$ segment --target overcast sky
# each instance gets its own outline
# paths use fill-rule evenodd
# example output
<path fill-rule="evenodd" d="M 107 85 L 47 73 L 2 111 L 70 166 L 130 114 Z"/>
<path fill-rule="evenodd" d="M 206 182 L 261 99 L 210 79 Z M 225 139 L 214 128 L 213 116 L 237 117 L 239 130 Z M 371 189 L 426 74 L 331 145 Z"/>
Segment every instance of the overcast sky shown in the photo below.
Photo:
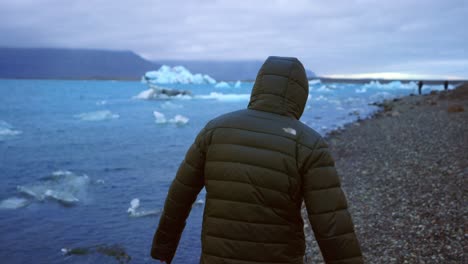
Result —
<path fill-rule="evenodd" d="M 178 59 L 229 60 L 253 59 L 264 60 L 268 55 L 297 56 L 307 67 L 320 75 L 342 75 L 372 73 L 394 73 L 460 77 L 468 78 L 468 0 L 308 0 L 252 0 L 248 1 L 182 0 L 138 0 L 128 1 L 106 0 L 73 1 L 61 0 L 0 0 L 0 46 L 17 47 L 57 47 L 132 50 L 148 59 Z"/>

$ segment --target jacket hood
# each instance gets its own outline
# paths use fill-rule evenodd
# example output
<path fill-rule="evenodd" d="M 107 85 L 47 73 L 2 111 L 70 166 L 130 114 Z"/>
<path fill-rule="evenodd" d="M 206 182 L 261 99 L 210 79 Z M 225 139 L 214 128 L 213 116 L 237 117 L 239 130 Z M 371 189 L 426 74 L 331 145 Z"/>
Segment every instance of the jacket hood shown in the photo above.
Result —
<path fill-rule="evenodd" d="M 285 57 L 281 57 L 269 56 L 259 70 L 252 92 L 248 108 L 251 109 L 269 112 L 292 117 L 298 119 L 300 118 L 304 110 L 308 95 L 309 88 L 306 74 L 303 65 L 297 58 Z"/>

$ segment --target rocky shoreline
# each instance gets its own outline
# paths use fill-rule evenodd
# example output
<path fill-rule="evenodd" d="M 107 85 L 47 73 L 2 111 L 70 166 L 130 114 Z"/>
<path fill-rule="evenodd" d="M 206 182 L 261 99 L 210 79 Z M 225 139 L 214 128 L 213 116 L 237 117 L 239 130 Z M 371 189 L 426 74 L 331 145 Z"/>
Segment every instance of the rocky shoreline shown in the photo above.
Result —
<path fill-rule="evenodd" d="M 382 109 L 371 118 L 350 124 L 342 130 L 332 132 L 327 137 L 348 202 L 366 263 L 462 263 L 466 260 L 463 253 L 468 249 L 465 241 L 468 237 L 467 230 L 467 218 L 468 208 L 466 204 L 468 165 L 468 83 L 450 91 L 438 92 L 420 96 L 410 96 L 378 104 Z M 324 263 L 307 220 L 305 227 L 307 246 L 305 263 Z"/>

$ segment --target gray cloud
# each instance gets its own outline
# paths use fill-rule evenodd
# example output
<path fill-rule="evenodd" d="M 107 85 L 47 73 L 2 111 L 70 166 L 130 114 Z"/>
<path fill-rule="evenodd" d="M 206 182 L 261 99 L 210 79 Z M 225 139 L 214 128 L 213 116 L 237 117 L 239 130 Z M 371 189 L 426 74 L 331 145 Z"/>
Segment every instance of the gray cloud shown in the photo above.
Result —
<path fill-rule="evenodd" d="M 321 74 L 346 74 L 367 72 L 404 71 L 409 73 L 457 75 L 468 78 L 468 55 L 465 43 L 468 37 L 464 19 L 468 11 L 465 0 L 395 0 L 391 1 L 369 0 L 338 0 L 318 1 L 314 0 L 240 1 L 205 0 L 183 1 L 179 0 L 163 1 L 148 0 L 128 1 L 112 1 L 104 0 L 82 1 L 44 0 L 8 0 L 0 2 L 0 46 L 26 47 L 39 46 L 114 49 L 130 49 L 150 59 L 261 59 L 273 54 L 299 57 L 308 67 Z"/>

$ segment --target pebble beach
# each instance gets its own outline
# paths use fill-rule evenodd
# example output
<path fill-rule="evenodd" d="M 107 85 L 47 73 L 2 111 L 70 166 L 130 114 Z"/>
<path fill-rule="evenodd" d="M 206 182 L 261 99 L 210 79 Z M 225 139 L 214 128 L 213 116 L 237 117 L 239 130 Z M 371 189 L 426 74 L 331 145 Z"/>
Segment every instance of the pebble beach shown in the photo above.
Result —
<path fill-rule="evenodd" d="M 381 110 L 370 118 L 350 124 L 343 129 L 331 132 L 327 137 L 349 206 L 366 263 L 467 263 L 463 253 L 466 249 L 468 208 L 466 204 L 468 165 L 468 84 L 463 84 L 453 90 L 440 92 L 435 91 L 425 95 L 413 95 L 380 103 Z M 307 245 L 305 263 L 324 263 L 307 220 L 305 226 Z"/>

